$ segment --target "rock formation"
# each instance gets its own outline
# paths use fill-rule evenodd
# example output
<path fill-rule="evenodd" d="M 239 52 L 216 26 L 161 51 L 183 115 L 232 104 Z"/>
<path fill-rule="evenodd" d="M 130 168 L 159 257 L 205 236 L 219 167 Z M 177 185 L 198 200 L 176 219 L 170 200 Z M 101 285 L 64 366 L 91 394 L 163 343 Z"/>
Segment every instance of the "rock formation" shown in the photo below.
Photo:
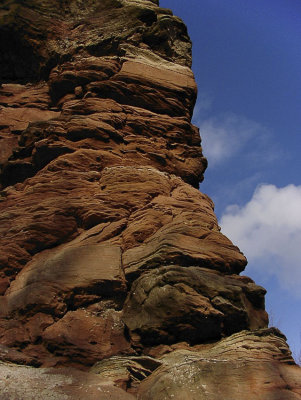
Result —
<path fill-rule="evenodd" d="M 190 123 L 197 92 L 191 67 L 191 45 L 185 25 L 167 9 L 160 8 L 157 0 L 3 0 L 0 10 L 0 163 L 1 167 L 0 220 L 1 243 L 0 254 L 0 399 L 55 399 L 226 400 L 301 400 L 301 372 L 294 362 L 283 335 L 276 328 L 267 328 L 268 320 L 264 305 L 265 290 L 241 274 L 246 264 L 246 259 L 236 246 L 220 232 L 211 200 L 197 189 L 208 163 L 202 154 L 198 129 Z"/>

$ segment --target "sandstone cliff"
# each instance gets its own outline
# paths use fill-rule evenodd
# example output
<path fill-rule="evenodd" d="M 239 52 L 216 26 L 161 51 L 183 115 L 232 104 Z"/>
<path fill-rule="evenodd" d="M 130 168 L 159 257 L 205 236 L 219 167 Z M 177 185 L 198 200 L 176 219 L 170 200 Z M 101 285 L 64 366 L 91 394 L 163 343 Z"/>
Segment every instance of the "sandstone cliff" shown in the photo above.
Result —
<path fill-rule="evenodd" d="M 1 399 L 58 399 L 223 400 L 301 400 L 301 371 L 294 363 L 284 337 L 277 329 L 267 328 L 268 320 L 264 305 L 265 290 L 241 274 L 246 264 L 245 256 L 220 232 L 211 200 L 197 190 L 208 162 L 202 154 L 198 129 L 190 123 L 197 92 L 191 67 L 191 45 L 185 25 L 170 10 L 162 9 L 156 0 L 3 0 L 0 9 L 0 180 L 1 184 L 0 203 L 0 351 Z"/>

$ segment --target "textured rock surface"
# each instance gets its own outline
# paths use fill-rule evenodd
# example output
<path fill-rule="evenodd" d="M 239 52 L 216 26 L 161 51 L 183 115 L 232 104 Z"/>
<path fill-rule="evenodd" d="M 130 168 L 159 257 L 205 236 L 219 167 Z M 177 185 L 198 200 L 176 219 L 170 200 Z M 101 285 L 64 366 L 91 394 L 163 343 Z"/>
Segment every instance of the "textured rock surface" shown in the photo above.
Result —
<path fill-rule="evenodd" d="M 124 321 L 137 342 L 150 345 L 164 343 L 174 343 L 185 341 L 192 343 L 201 343 L 206 341 L 219 339 L 223 336 L 248 328 L 254 329 L 266 326 L 267 318 L 264 308 L 264 290 L 256 285 L 250 280 L 244 280 L 235 275 L 225 276 L 203 268 L 195 267 L 166 266 L 144 274 L 135 281 L 124 306 Z"/>
<path fill-rule="evenodd" d="M 215 344 L 196 346 L 195 350 L 189 349 L 177 350 L 168 354 L 162 358 L 162 365 L 140 385 L 137 398 L 148 400 L 178 399 L 185 400 L 217 400 L 221 399 L 226 400 L 238 399 L 247 400 L 296 400 L 300 398 L 301 394 L 300 367 L 295 366 L 283 336 L 278 332 L 271 329 L 251 332 L 245 331 L 233 335 Z"/>
<path fill-rule="evenodd" d="M 264 306 L 265 290 L 246 277 L 240 275 L 246 264 L 245 256 L 220 232 L 211 200 L 197 190 L 208 162 L 202 154 L 198 129 L 190 123 L 196 96 L 196 87 L 191 69 L 191 45 L 184 23 L 153 0 L 77 0 L 29 1 L 5 0 L 0 7 L 0 169 L 0 349 L 1 399 L 87 399 L 204 399 L 301 399 L 299 368 L 294 364 L 284 339 L 278 331 L 266 329 L 268 321 Z"/>

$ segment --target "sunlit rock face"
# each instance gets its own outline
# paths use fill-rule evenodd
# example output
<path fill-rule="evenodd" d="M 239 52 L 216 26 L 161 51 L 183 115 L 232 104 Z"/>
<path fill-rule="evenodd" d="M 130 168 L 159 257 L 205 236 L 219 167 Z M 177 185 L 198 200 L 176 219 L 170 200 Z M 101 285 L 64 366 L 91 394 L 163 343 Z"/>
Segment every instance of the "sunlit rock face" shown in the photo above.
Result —
<path fill-rule="evenodd" d="M 246 259 L 236 246 L 220 232 L 211 200 L 197 189 L 208 164 L 202 153 L 198 129 L 190 123 L 196 96 L 196 86 L 191 69 L 191 45 L 185 25 L 170 10 L 162 9 L 156 0 L 79 0 L 27 1 L 5 0 L 0 7 L 0 185 L 0 349 L 1 399 L 48 399 L 50 395 L 60 399 L 129 399 L 154 400 L 173 399 L 244 400 L 301 399 L 301 375 L 291 356 L 283 336 L 277 331 L 267 329 L 268 320 L 264 305 L 265 290 L 240 273 L 244 270 Z"/>

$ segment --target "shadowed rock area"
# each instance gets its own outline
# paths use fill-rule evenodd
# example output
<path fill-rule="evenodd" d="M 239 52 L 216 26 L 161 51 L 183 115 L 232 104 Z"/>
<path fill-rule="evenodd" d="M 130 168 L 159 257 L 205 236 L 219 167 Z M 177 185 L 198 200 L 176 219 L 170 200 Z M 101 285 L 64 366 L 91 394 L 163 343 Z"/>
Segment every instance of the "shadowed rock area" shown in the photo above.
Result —
<path fill-rule="evenodd" d="M 248 262 L 237 247 L 220 232 L 212 201 L 198 190 L 208 163 L 202 153 L 198 128 L 190 124 L 197 91 L 191 68 L 191 43 L 184 23 L 169 10 L 161 8 L 156 0 L 4 0 L 0 6 L 0 284 L 0 400 L 62 399 L 218 400 L 301 400 L 301 372 L 294 362 L 284 336 L 277 329 L 269 328 L 264 300 L 265 290 L 241 273 Z"/>

